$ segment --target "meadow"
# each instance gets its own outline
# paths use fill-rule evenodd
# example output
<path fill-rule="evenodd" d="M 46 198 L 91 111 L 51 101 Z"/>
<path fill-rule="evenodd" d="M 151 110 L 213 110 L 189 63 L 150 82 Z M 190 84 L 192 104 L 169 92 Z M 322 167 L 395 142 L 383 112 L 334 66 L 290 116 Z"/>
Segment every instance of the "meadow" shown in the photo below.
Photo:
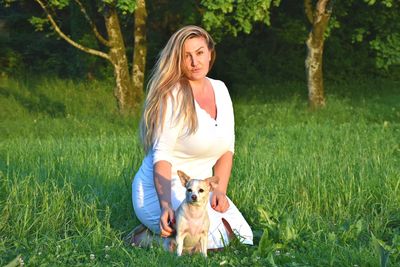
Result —
<path fill-rule="evenodd" d="M 326 84 L 327 107 L 315 111 L 308 109 L 305 84 L 301 81 L 276 84 L 250 85 L 234 85 L 230 87 L 235 110 L 236 128 L 236 152 L 228 194 L 242 212 L 254 231 L 255 246 L 244 246 L 235 241 L 221 252 L 211 252 L 207 259 L 197 255 L 178 258 L 156 246 L 148 250 L 126 246 L 122 239 L 138 222 L 133 213 L 131 201 L 131 180 L 144 155 L 137 137 L 137 118 L 121 117 L 118 113 L 112 93 L 112 83 L 96 81 L 85 82 L 52 78 L 10 78 L 0 80 L 0 265 L 33 266 L 293 266 L 400 266 L 400 82 L 367 78 L 357 81 Z"/>

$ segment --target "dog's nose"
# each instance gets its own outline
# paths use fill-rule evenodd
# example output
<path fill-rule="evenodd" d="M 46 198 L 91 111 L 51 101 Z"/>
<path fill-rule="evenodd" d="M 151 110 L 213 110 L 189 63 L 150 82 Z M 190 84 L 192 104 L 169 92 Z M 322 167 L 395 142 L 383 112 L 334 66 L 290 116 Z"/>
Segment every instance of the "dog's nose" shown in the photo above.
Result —
<path fill-rule="evenodd" d="M 197 195 L 192 195 L 191 197 L 193 201 L 196 201 L 197 199 Z"/>

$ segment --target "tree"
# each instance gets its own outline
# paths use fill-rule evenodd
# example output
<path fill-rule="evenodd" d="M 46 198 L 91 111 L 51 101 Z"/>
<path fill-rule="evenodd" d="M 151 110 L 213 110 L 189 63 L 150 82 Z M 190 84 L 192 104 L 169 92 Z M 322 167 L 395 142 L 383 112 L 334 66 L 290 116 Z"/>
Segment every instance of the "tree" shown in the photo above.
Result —
<path fill-rule="evenodd" d="M 54 31 L 64 40 L 74 47 L 86 53 L 103 58 L 110 62 L 114 68 L 115 86 L 114 94 L 121 113 L 126 114 L 137 112 L 143 99 L 143 89 L 145 65 L 147 51 L 146 48 L 146 22 L 147 16 L 145 0 L 129 1 L 124 0 L 90 1 L 84 2 L 80 0 L 34 0 L 41 8 L 44 12 L 46 19 L 34 17 L 30 21 L 40 30 L 46 22 L 49 22 Z M 61 28 L 57 20 L 58 19 L 56 11 L 64 10 L 62 9 L 73 4 L 77 5 L 91 29 L 92 33 L 103 48 L 102 50 L 88 47 L 74 40 L 66 33 Z M 125 44 L 120 23 L 120 16 L 121 12 L 124 16 L 129 16 L 134 13 L 135 24 L 134 29 L 134 50 L 132 64 L 132 71 L 130 71 Z M 90 13 L 97 13 L 92 10 L 99 12 L 95 15 L 102 17 L 104 26 L 103 34 Z"/>
<path fill-rule="evenodd" d="M 133 87 L 134 85 L 133 91 L 138 94 L 135 98 L 139 104 L 143 98 L 143 93 L 145 74 L 146 63 L 147 47 L 146 23 L 147 19 L 147 13 L 145 0 L 137 0 L 137 6 L 135 11 L 135 15 L 134 28 L 135 26 L 134 35 L 134 42 L 133 65 L 132 75 Z"/>
<path fill-rule="evenodd" d="M 387 0 L 364 0 L 364 4 L 355 0 L 351 1 L 341 0 L 304 0 L 304 11 L 298 10 L 305 14 L 311 26 L 306 43 L 308 51 L 305 63 L 308 83 L 309 101 L 311 107 L 317 108 L 325 105 L 322 68 L 324 42 L 334 28 L 340 28 L 343 20 L 343 27 L 354 27 L 350 30 L 342 30 L 352 36 L 354 42 L 369 42 L 370 50 L 375 53 L 377 67 L 387 68 L 391 65 L 400 64 L 400 24 L 399 1 Z M 203 13 L 203 22 L 206 28 L 215 32 L 219 36 L 230 34 L 236 36 L 238 32 L 250 33 L 254 24 L 261 22 L 268 26 L 271 24 L 271 11 L 281 6 L 279 0 L 250 0 L 236 1 L 232 0 L 226 1 L 204 0 L 200 2 L 204 8 Z M 374 18 L 370 15 L 371 10 L 380 15 Z M 291 20 L 290 14 L 284 19 Z M 336 11 L 332 14 L 333 5 Z M 372 9 L 373 5 L 377 7 Z"/>
<path fill-rule="evenodd" d="M 316 108 L 325 106 L 322 65 L 324 41 L 326 28 L 327 28 L 332 11 L 333 0 L 318 0 L 315 7 L 313 7 L 312 0 L 304 0 L 305 11 L 308 19 L 312 26 L 306 43 L 308 51 L 305 63 L 308 86 L 309 99 L 309 103 L 312 108 Z"/>

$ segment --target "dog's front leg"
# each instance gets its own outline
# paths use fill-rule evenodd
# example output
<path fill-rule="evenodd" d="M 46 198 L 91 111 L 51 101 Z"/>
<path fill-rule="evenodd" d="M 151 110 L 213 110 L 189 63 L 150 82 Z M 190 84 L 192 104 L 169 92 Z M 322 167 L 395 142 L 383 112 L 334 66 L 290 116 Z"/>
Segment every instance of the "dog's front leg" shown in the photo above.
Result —
<path fill-rule="evenodd" d="M 177 256 L 181 256 L 182 254 L 183 249 L 183 245 L 184 237 L 186 237 L 182 234 L 177 233 L 176 238 L 177 247 L 176 250 Z"/>
<path fill-rule="evenodd" d="M 202 234 L 204 235 L 200 238 L 201 252 L 204 257 L 207 257 L 208 240 L 208 234 L 207 232 Z"/>

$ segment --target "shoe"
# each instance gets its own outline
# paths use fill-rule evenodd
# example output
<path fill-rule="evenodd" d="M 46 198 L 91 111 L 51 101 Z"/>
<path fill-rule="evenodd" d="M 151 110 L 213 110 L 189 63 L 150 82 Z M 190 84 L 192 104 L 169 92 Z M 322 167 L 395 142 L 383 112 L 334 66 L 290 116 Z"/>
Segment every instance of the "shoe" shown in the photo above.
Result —
<path fill-rule="evenodd" d="M 124 239 L 124 243 L 129 246 L 148 247 L 151 242 L 151 232 L 147 227 L 142 224 L 140 224 L 134 228 Z"/>

